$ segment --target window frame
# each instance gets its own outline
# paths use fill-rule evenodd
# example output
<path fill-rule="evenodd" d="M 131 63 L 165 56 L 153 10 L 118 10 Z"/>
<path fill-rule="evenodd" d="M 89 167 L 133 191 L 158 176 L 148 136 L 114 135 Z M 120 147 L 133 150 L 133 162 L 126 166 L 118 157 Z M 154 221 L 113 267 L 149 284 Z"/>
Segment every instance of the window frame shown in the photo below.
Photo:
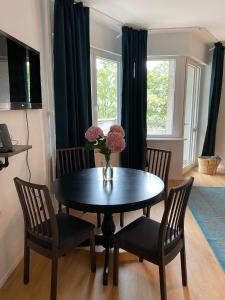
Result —
<path fill-rule="evenodd" d="M 193 92 L 196 101 L 193 103 L 192 112 L 192 134 L 191 147 L 192 159 L 193 159 L 191 164 L 183 165 L 183 173 L 187 172 L 190 169 L 197 164 L 197 148 L 199 132 L 198 128 L 199 128 L 200 101 L 201 93 L 202 70 L 202 64 L 192 58 L 188 57 L 186 58 L 185 71 L 186 75 L 185 82 L 185 95 L 184 99 L 183 118 L 183 137 L 184 135 L 184 129 L 185 115 L 186 93 L 186 89 L 188 77 L 187 74 L 188 70 L 188 66 L 192 66 L 195 68 L 195 84 Z M 183 159 L 184 157 L 184 152 L 183 154 Z M 184 136 L 184 140 L 185 142 L 185 138 Z"/>
<path fill-rule="evenodd" d="M 92 121 L 93 125 L 97 126 L 98 124 L 97 111 L 97 77 L 96 60 L 97 58 L 101 58 L 103 59 L 112 61 L 117 63 L 118 67 L 117 80 L 118 87 L 117 85 L 117 120 L 118 124 L 121 124 L 121 100 L 122 78 L 122 70 L 121 55 L 98 49 L 94 48 L 91 48 L 91 81 L 92 103 Z"/>
<path fill-rule="evenodd" d="M 184 83 L 181 83 L 185 81 L 185 73 L 184 62 L 185 58 L 183 57 L 171 56 L 159 56 L 155 55 L 153 56 L 149 56 L 147 57 L 147 61 L 172 60 L 175 62 L 174 86 L 174 98 L 172 112 L 173 110 L 172 125 L 172 133 L 170 134 L 147 134 L 147 140 L 156 139 L 158 140 L 162 139 L 167 139 L 182 138 L 182 116 L 181 112 L 183 108 L 182 100 L 184 96 Z"/>

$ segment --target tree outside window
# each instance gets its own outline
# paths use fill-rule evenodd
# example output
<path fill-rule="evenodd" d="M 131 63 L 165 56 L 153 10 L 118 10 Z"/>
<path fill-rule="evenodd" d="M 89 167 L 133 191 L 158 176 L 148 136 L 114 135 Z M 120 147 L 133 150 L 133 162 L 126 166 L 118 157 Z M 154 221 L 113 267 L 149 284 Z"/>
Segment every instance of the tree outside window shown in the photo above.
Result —
<path fill-rule="evenodd" d="M 118 62 L 101 58 L 96 58 L 97 78 L 97 118 L 99 126 L 103 127 L 104 132 L 108 131 L 110 126 L 117 123 L 118 117 L 117 118 L 118 92 Z"/>
<path fill-rule="evenodd" d="M 175 60 L 149 60 L 147 63 L 147 125 L 148 135 L 154 135 L 171 134 L 172 132 L 173 106 L 174 100 L 174 89 L 175 67 Z"/>

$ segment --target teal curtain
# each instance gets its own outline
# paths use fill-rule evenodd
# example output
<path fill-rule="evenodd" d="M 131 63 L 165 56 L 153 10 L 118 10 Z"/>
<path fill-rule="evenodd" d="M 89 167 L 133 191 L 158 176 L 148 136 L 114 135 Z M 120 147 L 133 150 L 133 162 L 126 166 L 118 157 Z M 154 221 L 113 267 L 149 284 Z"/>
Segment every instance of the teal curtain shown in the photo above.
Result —
<path fill-rule="evenodd" d="M 224 46 L 219 41 L 215 46 L 213 57 L 212 68 L 211 80 L 209 100 L 209 106 L 208 121 L 206 133 L 202 153 L 203 156 L 211 156 L 215 155 L 215 148 L 216 134 L 217 122 L 219 110 L 221 94 L 223 77 L 224 55 Z"/>
<path fill-rule="evenodd" d="M 122 28 L 122 61 L 123 73 L 122 96 L 122 116 L 121 123 L 125 131 L 126 143 L 126 147 L 121 156 L 121 162 L 123 167 L 126 167 L 138 169 L 144 169 L 145 165 L 146 140 L 147 134 L 146 114 L 147 106 L 147 36 L 148 34 L 146 30 L 135 30 L 126 26 Z"/>
<path fill-rule="evenodd" d="M 56 142 L 57 148 L 63 148 L 79 146 L 83 146 L 85 142 L 84 134 L 88 127 L 92 125 L 91 96 L 90 65 L 90 49 L 89 26 L 89 8 L 84 7 L 82 3 L 73 4 L 72 0 L 55 0 L 54 15 L 54 81 L 55 103 L 56 131 Z M 90 166 L 94 166 L 93 153 L 89 157 Z"/>

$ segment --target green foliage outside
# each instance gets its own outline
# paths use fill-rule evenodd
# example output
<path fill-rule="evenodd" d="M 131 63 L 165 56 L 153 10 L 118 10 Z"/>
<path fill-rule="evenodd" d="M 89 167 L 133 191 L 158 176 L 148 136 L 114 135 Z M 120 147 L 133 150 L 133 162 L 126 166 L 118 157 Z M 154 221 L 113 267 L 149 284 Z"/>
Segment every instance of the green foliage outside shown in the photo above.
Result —
<path fill-rule="evenodd" d="M 162 131 L 166 129 L 167 109 L 167 103 L 169 84 L 169 61 L 152 61 L 148 62 L 147 83 L 147 128 Z M 98 57 L 97 62 L 97 112 L 98 120 L 113 119 L 117 119 L 117 63 L 109 60 L 99 59 Z"/>
<path fill-rule="evenodd" d="M 149 68 L 147 74 L 147 128 L 149 129 L 153 128 L 157 130 L 158 129 L 165 129 L 166 125 L 167 113 L 167 103 L 169 84 L 169 61 L 161 61 Z"/>
<path fill-rule="evenodd" d="M 117 119 L 117 63 L 113 62 L 113 61 L 101 59 L 97 59 L 97 113 L 98 119 Z"/>

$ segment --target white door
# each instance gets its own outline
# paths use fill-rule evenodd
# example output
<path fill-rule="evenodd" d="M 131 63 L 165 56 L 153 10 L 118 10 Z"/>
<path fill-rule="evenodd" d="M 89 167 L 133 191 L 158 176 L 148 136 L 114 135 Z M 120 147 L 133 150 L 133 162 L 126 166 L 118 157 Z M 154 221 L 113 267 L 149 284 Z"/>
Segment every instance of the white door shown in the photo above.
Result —
<path fill-rule="evenodd" d="M 186 95 L 185 100 L 184 123 L 184 138 L 183 161 L 183 167 L 186 167 L 194 165 L 196 161 L 196 145 L 197 135 L 198 117 L 199 97 L 199 93 L 201 69 L 199 65 L 195 62 L 191 60 L 188 60 L 186 70 Z"/>

